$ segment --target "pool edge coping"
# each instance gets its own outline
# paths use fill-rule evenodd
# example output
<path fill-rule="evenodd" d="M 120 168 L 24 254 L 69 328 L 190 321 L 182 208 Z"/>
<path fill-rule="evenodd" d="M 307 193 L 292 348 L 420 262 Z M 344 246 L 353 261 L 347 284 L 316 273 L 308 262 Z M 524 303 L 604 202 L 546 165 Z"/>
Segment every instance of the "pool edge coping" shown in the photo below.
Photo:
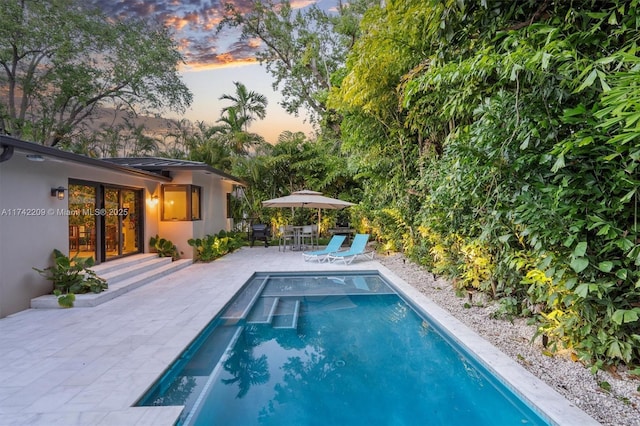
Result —
<path fill-rule="evenodd" d="M 583 426 L 602 425 L 600 423 L 549 385 L 529 371 L 476 332 L 455 317 L 388 268 L 376 261 L 375 267 L 362 268 L 354 267 L 341 270 L 309 269 L 302 271 L 272 270 L 268 269 L 252 271 L 247 279 L 213 316 L 212 319 L 223 311 L 228 303 L 235 295 L 251 278 L 262 275 L 284 274 L 335 273 L 346 272 L 350 274 L 367 273 L 378 273 L 404 298 L 424 311 L 431 320 L 459 345 L 473 356 L 500 381 L 532 408 L 545 420 L 554 425 L 579 424 Z M 175 422 L 180 418 L 181 412 L 176 415 Z"/>

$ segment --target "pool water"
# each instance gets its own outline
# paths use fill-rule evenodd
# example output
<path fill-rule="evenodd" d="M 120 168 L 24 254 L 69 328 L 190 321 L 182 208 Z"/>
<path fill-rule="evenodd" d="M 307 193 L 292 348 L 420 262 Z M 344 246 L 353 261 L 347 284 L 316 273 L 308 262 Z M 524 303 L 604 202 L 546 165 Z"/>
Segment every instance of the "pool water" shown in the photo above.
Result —
<path fill-rule="evenodd" d="M 420 315 L 395 292 L 392 286 L 376 273 L 334 275 L 324 276 L 290 275 L 255 276 L 221 314 L 213 321 L 141 400 L 138 405 L 186 405 L 179 424 L 208 425 L 507 425 L 539 425 L 548 423 L 428 320 L 427 315 Z"/>

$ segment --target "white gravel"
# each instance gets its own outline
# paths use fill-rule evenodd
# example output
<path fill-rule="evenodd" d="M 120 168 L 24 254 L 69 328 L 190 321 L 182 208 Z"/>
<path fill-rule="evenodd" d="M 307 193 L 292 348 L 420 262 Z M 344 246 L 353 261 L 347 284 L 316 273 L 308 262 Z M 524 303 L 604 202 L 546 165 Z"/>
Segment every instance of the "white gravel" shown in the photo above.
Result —
<path fill-rule="evenodd" d="M 498 303 L 480 293 L 473 293 L 471 307 L 464 307 L 469 298 L 461 298 L 456 295 L 451 282 L 435 276 L 425 269 L 413 263 L 400 254 L 392 254 L 388 256 L 380 255 L 375 259 L 417 289 L 487 340 L 567 398 L 602 424 L 615 426 L 632 425 L 640 426 L 640 379 L 626 373 L 626 369 L 621 368 L 610 371 L 599 371 L 594 375 L 582 363 L 572 361 L 568 354 L 551 354 L 542 346 L 541 339 L 531 340 L 535 333 L 535 326 L 528 325 L 526 319 L 519 318 L 512 321 L 492 318 L 491 314 L 497 309 Z M 611 384 L 611 390 L 607 391 L 598 385 L 603 382 Z"/>

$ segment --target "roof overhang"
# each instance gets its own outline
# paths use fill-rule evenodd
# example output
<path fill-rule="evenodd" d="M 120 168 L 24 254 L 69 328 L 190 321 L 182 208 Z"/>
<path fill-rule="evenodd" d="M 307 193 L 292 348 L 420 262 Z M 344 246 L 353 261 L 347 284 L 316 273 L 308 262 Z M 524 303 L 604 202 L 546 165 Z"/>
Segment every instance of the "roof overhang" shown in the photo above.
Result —
<path fill-rule="evenodd" d="M 93 158 L 60 150 L 59 149 L 21 140 L 7 135 L 0 135 L 0 148 L 2 148 L 2 152 L 0 152 L 0 165 L 2 161 L 9 161 L 16 151 L 31 154 L 37 154 L 45 158 L 48 157 L 58 159 L 66 162 L 70 162 L 109 170 L 135 176 L 158 181 L 170 182 L 172 178 L 145 170 L 117 164 L 100 159 Z"/>
<path fill-rule="evenodd" d="M 201 171 L 207 174 L 212 174 L 232 183 L 241 186 L 247 186 L 247 184 L 239 178 L 211 166 L 203 162 L 198 162 L 194 161 L 155 157 L 124 157 L 122 158 L 105 158 L 104 161 L 110 162 L 117 164 L 149 171 L 153 171 L 157 173 L 161 173 L 167 171 Z"/>

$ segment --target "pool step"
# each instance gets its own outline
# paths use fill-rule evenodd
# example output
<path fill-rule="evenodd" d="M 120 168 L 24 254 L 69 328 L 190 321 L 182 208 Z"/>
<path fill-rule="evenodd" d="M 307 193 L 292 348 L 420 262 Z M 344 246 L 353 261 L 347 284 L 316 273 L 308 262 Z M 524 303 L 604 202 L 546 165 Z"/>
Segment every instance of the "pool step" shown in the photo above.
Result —
<path fill-rule="evenodd" d="M 224 316 L 223 314 L 220 319 L 224 320 L 224 325 L 234 325 L 242 320 L 246 319 L 253 306 L 258 302 L 263 289 L 266 284 L 268 277 L 264 278 L 257 278 L 251 281 L 244 291 L 242 291 L 241 296 L 234 301 L 225 311 Z"/>
<path fill-rule="evenodd" d="M 273 318 L 272 325 L 274 329 L 297 329 L 300 307 L 300 300 L 287 298 L 278 299 L 277 307 Z"/>
<path fill-rule="evenodd" d="M 187 376 L 210 376 L 216 366 L 211 360 L 222 359 L 226 353 L 232 349 L 236 342 L 242 327 L 236 326 L 231 327 L 217 327 L 207 336 L 201 340 L 196 342 L 197 344 L 190 348 L 190 352 L 181 355 L 181 359 L 188 360 L 184 365 L 184 369 L 183 374 Z"/>
<path fill-rule="evenodd" d="M 262 297 L 257 300 L 247 320 L 247 324 L 270 324 L 272 320 L 279 302 L 279 297 Z"/>

